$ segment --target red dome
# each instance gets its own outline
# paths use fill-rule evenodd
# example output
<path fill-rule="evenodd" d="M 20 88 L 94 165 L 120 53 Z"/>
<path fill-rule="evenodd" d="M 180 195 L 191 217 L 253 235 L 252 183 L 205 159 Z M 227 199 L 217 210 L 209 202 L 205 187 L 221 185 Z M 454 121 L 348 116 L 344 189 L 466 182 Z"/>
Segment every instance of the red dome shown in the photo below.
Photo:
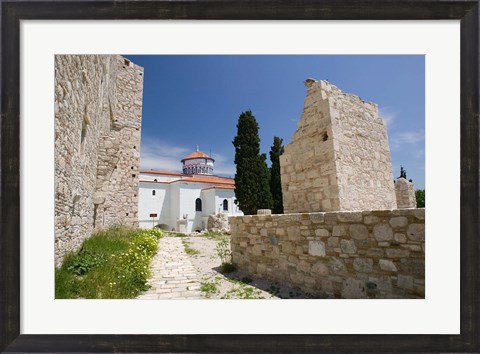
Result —
<path fill-rule="evenodd" d="M 213 161 L 214 163 L 214 159 L 212 158 L 206 154 L 202 152 L 197 151 L 190 154 L 181 160 L 181 162 L 184 162 L 186 160 L 202 158 L 209 159 Z"/>

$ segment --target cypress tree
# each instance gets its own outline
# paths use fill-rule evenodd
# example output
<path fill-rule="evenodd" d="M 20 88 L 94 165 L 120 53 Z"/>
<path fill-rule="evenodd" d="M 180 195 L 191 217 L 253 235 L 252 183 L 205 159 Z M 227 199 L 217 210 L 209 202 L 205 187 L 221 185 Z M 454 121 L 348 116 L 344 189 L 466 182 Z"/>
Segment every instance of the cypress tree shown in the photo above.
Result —
<path fill-rule="evenodd" d="M 258 209 L 271 209 L 273 205 L 272 197 L 269 186 L 269 171 L 266 162 L 266 154 L 260 154 L 260 140 L 258 132 L 258 124 L 255 118 L 249 110 L 240 114 L 237 125 L 237 136 L 233 139 L 233 144 L 235 148 L 235 161 L 236 166 L 235 183 L 235 193 L 238 205 L 245 215 L 249 215 L 256 214 Z"/>
<path fill-rule="evenodd" d="M 283 139 L 275 136 L 271 147 L 270 154 L 271 165 L 270 172 L 270 189 L 272 196 L 273 202 L 273 206 L 272 213 L 277 214 L 283 214 L 283 200 L 281 184 L 280 161 L 280 155 L 284 153 Z"/>

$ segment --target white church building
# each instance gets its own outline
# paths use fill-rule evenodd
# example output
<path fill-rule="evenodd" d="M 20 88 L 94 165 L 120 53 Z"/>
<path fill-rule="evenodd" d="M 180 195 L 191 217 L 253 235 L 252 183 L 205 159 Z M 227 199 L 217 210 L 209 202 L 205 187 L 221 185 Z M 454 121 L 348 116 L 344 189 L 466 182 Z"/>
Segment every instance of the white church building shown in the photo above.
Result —
<path fill-rule="evenodd" d="M 202 152 L 197 151 L 190 154 L 181 160 L 183 165 L 182 173 L 152 170 L 141 171 L 139 185 L 139 208 L 138 213 L 139 227 L 144 228 L 159 227 L 165 230 L 189 233 L 206 229 L 209 214 L 225 213 L 230 216 L 243 215 L 235 203 L 235 188 L 234 179 L 214 175 L 214 159 Z"/>

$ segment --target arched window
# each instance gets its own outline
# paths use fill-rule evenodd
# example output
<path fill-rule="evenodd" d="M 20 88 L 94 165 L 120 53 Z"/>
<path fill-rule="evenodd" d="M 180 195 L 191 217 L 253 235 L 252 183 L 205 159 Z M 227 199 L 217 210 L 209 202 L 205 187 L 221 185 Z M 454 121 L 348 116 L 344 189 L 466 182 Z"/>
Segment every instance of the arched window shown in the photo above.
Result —
<path fill-rule="evenodd" d="M 202 211 L 202 200 L 199 198 L 197 198 L 195 202 L 195 211 Z"/>
<path fill-rule="evenodd" d="M 223 209 L 224 211 L 228 211 L 228 200 L 226 199 L 224 199 L 223 204 Z"/>
<path fill-rule="evenodd" d="M 155 196 L 156 195 L 156 191 L 154 190 L 152 190 L 152 196 Z"/>

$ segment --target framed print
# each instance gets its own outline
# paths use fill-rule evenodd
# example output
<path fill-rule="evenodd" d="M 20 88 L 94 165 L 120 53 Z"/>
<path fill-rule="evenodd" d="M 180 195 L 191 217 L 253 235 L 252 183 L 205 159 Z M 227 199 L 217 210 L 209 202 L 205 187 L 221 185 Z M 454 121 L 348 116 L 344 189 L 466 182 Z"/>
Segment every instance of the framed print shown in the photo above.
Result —
<path fill-rule="evenodd" d="M 2 71 L 0 273 L 1 289 L 0 348 L 5 352 L 102 351 L 142 352 L 251 351 L 426 351 L 478 352 L 479 182 L 478 1 L 374 1 L 232 1 L 181 1 L 59 2 L 5 1 L 1 3 L 2 21 Z M 390 140 L 397 149 L 425 138 L 425 175 L 429 193 L 425 217 L 413 213 L 368 215 L 371 221 L 388 216 L 391 226 L 356 225 L 361 213 L 344 217 L 333 231 L 331 225 L 317 233 L 299 251 L 304 262 L 297 265 L 327 277 L 323 264 L 306 264 L 310 256 L 323 257 L 334 251 L 354 254 L 370 232 L 380 247 L 390 247 L 395 236 L 394 252 L 377 251 L 386 257 L 355 255 L 355 260 L 345 264 L 359 273 L 367 288 L 358 289 L 349 283 L 341 289 L 331 284 L 339 277 L 328 278 L 321 284 L 330 291 L 325 298 L 274 300 L 160 300 L 162 296 L 147 294 L 148 301 L 92 299 L 82 294 L 73 300 L 57 296 L 54 287 L 58 248 L 53 251 L 55 201 L 61 199 L 54 187 L 54 143 L 59 135 L 53 118 L 58 110 L 68 111 L 68 107 L 55 104 L 58 62 L 66 63 L 81 55 L 105 55 L 113 60 L 102 64 L 107 72 L 116 65 L 132 73 L 128 78 L 137 85 L 153 77 L 155 68 L 148 66 L 147 56 L 169 57 L 160 64 L 170 69 L 171 78 L 163 93 L 184 107 L 174 96 L 187 93 L 187 86 L 202 81 L 185 68 L 200 62 L 220 67 L 227 56 L 233 63 L 224 72 L 227 84 L 237 90 L 242 74 L 238 59 L 272 60 L 262 70 L 272 70 L 273 59 L 330 56 L 332 61 L 341 61 L 340 56 L 376 57 L 418 56 L 425 89 L 415 80 L 403 89 L 415 91 L 425 110 L 425 126 Z M 116 134 L 123 123 L 132 131 L 122 137 L 134 156 L 139 156 L 140 127 L 131 122 L 121 122 L 110 104 L 115 97 L 106 91 L 113 74 L 101 81 L 102 110 L 109 119 L 104 128 Z M 182 182 L 200 183 L 210 175 L 215 159 L 197 150 L 182 159 Z M 93 226 L 110 218 L 109 209 L 104 205 L 105 193 L 96 193 L 90 210 Z M 87 103 L 79 131 L 82 157 L 90 154 L 83 146 L 94 123 Z M 173 227 L 165 221 L 157 224 L 165 229 L 200 231 L 200 227 L 184 212 Z M 302 77 L 307 90 L 321 89 L 323 93 L 337 90 L 325 78 Z M 264 249 L 242 239 L 235 245 L 238 255 L 265 256 Z M 291 236 L 287 228 L 272 236 L 262 223 L 250 233 L 266 236 L 267 247 L 274 246 L 283 235 Z M 288 213 L 299 212 L 297 234 L 308 229 L 304 214 L 313 211 L 284 202 Z M 292 164 L 291 180 L 301 174 L 294 165 L 303 157 L 289 147 L 282 166 Z M 367 276 L 374 264 L 380 275 L 402 289 L 398 293 Z M 226 211 L 235 203 L 231 196 L 214 199 L 214 209 Z M 231 180 L 214 180 L 221 196 L 231 189 Z M 149 196 L 159 197 L 147 187 L 161 177 L 150 171 L 151 181 L 141 181 Z M 342 231 L 357 242 L 322 239 L 324 232 L 343 238 Z M 123 108 L 134 116 L 140 112 L 141 91 L 133 101 L 137 106 Z M 424 264 L 423 280 L 392 271 L 420 272 L 418 265 Z M 197 197 L 190 202 L 198 213 L 210 203 Z M 321 131 L 322 142 L 335 139 L 336 130 L 328 128 Z M 145 229 L 159 216 L 156 211 L 145 210 Z M 149 174 L 126 165 L 128 179 Z M 374 105 L 350 95 L 351 101 L 375 112 Z M 404 222 L 425 219 L 424 226 L 416 223 L 406 231 L 399 231 Z M 365 86 L 373 85 L 373 69 L 362 74 Z M 137 189 L 134 196 L 119 196 L 118 203 L 136 203 Z M 401 255 L 422 254 L 424 259 L 401 261 Z M 176 124 L 164 118 L 156 129 L 168 129 Z M 85 156 L 79 166 L 86 175 L 91 167 Z M 92 264 L 71 266 L 80 274 Z M 83 70 L 82 83 L 93 79 L 87 70 Z M 413 243 L 401 246 L 404 232 Z M 264 271 L 270 264 L 255 264 L 255 270 Z M 312 183 L 322 183 L 322 176 L 312 175 Z M 317 200 L 305 194 L 314 211 Z M 78 217 L 71 211 L 70 223 L 77 225 Z M 293 67 L 290 61 L 284 63 L 285 75 Z M 123 217 L 137 220 L 129 208 Z M 230 221 L 235 228 L 243 229 L 242 222 Z M 68 71 L 60 74 L 68 87 Z M 219 136 L 226 131 L 218 120 Z M 268 91 L 268 82 L 262 82 L 262 89 Z M 306 143 L 307 133 L 297 140 Z M 406 106 L 416 104 L 404 98 Z M 66 127 L 62 134 L 68 135 L 71 129 Z M 189 164 L 201 158 L 200 165 Z M 124 162 L 115 162 L 114 170 Z M 379 205 L 378 209 L 396 209 Z M 175 69 L 181 61 L 185 66 Z"/>

